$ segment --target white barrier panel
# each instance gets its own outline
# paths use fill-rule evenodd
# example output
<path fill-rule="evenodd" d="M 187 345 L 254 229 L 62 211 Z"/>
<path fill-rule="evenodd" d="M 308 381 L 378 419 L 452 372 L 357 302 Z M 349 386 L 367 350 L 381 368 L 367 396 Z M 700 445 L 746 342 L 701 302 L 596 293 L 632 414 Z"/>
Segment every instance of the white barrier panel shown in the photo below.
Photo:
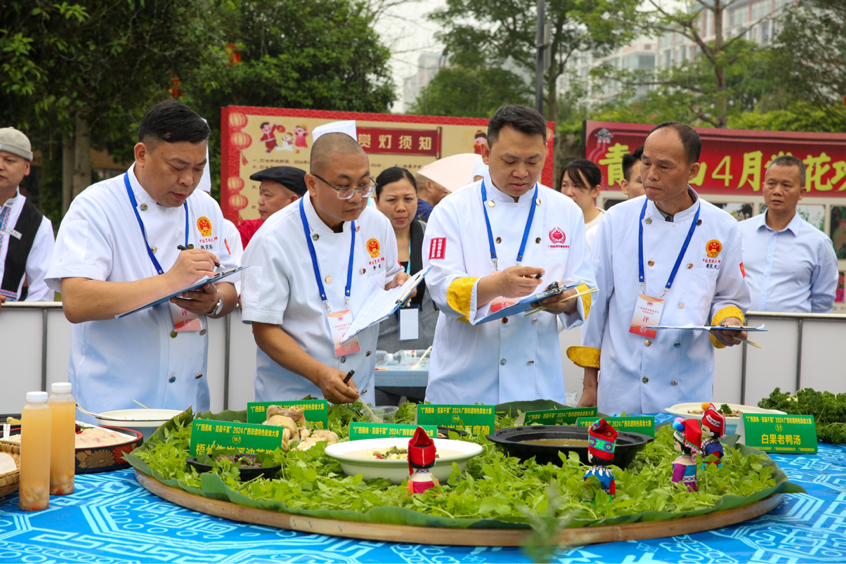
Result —
<path fill-rule="evenodd" d="M 750 312 L 748 318 L 749 325 L 766 324 L 768 332 L 751 334 L 749 339 L 762 345 L 762 350 L 745 345 L 716 351 L 715 401 L 753 405 L 777 388 L 794 393 L 798 385 L 839 393 L 846 392 L 846 314 L 792 314 Z M 0 364 L 0 413 L 19 413 L 23 406 L 26 392 L 48 388 L 52 382 L 66 381 L 70 348 L 70 324 L 64 316 L 60 303 L 16 303 L 4 305 L 0 314 L 0 340 L 3 352 Z M 209 320 L 209 350 L 208 377 L 213 411 L 246 409 L 247 403 L 254 400 L 254 378 L 256 362 L 256 348 L 250 325 L 242 324 L 239 310 L 225 319 Z M 583 372 L 566 357 L 566 348 L 580 343 L 580 329 L 560 333 L 565 389 L 570 392 L 581 389 Z"/>

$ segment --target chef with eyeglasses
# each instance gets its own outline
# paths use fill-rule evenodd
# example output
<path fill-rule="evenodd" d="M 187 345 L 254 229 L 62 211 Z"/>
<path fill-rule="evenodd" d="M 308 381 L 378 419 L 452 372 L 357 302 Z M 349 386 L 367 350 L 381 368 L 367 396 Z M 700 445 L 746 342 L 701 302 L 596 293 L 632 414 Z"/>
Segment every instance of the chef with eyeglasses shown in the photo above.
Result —
<path fill-rule="evenodd" d="M 369 296 L 378 289 L 389 289 L 405 283 L 409 276 L 399 264 L 395 235 L 390 221 L 376 209 L 367 207 L 367 199 L 375 189 L 368 158 L 352 133 L 335 130 L 324 134 L 313 142 L 309 173 L 305 178 L 308 192 L 297 204 L 288 206 L 267 219 L 251 241 L 241 262 L 252 267 L 244 271 L 241 299 L 243 320 L 251 323 L 258 349 L 255 382 L 255 401 L 279 401 L 300 399 L 306 396 L 324 398 L 336 404 L 353 402 L 360 398 L 371 405 L 376 397 L 374 375 L 378 326 L 371 326 L 343 345 L 339 342 Z M 354 375 L 344 382 L 351 370 Z"/>

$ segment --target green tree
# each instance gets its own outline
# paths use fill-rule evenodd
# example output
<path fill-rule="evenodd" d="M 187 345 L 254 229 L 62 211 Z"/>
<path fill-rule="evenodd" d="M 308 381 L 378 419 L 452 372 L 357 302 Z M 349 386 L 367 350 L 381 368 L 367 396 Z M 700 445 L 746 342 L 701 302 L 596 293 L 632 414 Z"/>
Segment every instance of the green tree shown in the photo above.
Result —
<path fill-rule="evenodd" d="M 532 93 L 527 84 L 512 72 L 497 68 L 470 69 L 462 67 L 447 67 L 441 69 L 423 90 L 409 110 L 410 114 L 461 117 L 489 117 L 502 105 L 507 103 L 526 104 L 531 103 Z"/>
<path fill-rule="evenodd" d="M 781 24 L 781 30 L 776 38 L 772 55 L 779 81 L 795 99 L 810 101 L 825 114 L 833 129 L 840 131 L 846 130 L 846 112 L 843 102 L 846 91 L 846 2 L 839 0 L 805 0 L 786 11 Z"/>

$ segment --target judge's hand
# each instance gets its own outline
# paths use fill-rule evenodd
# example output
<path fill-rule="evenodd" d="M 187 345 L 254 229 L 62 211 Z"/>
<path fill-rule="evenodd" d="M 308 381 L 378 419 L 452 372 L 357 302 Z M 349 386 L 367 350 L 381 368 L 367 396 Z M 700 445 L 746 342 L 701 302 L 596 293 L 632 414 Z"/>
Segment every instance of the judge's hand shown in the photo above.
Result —
<path fill-rule="evenodd" d="M 743 339 L 747 339 L 747 331 L 740 331 L 742 332 L 712 329 L 711 334 L 722 344 L 729 347 L 739 344 L 741 342 L 736 340 L 732 337 L 736 336 Z M 722 326 L 731 326 L 738 327 L 743 326 L 739 318 L 728 318 L 721 323 Z"/>
<path fill-rule="evenodd" d="M 7 297 L 2 295 L 0 295 L 0 310 L 2 310 L 2 304 L 6 301 Z"/>
<path fill-rule="evenodd" d="M 211 313 L 218 301 L 219 297 L 218 291 L 214 284 L 209 282 L 198 291 L 184 292 L 180 298 L 174 298 L 170 301 L 183 309 L 198 315 L 203 315 Z"/>
<path fill-rule="evenodd" d="M 571 299 L 563 302 L 562 300 L 578 293 L 579 292 L 575 287 L 555 296 L 551 296 L 540 301 L 532 304 L 533 307 L 544 306 L 546 310 L 553 314 L 571 314 L 577 310 L 577 299 Z"/>
<path fill-rule="evenodd" d="M 517 266 L 513 266 L 497 272 L 492 275 L 496 277 L 496 286 L 498 291 L 498 295 L 507 298 L 520 298 L 532 295 L 543 280 L 534 276 L 543 275 L 545 271 L 541 268 Z"/>
<path fill-rule="evenodd" d="M 394 278 L 391 282 L 386 285 L 385 289 L 388 290 L 401 286 L 412 276 L 404 272 L 399 272 Z M 415 297 L 417 292 L 417 288 L 414 288 L 408 297 Z"/>
<path fill-rule="evenodd" d="M 196 282 L 204 276 L 211 277 L 215 275 L 215 262 L 219 262 L 216 256 L 211 252 L 201 249 L 190 249 L 185 251 L 180 252 L 175 263 L 164 275 L 174 291 L 192 284 Z"/>
<path fill-rule="evenodd" d="M 324 398 L 334 404 L 343 404 L 355 402 L 359 397 L 359 393 L 355 384 L 351 378 L 346 385 L 343 381 L 347 374 L 339 370 L 323 365 L 316 377 L 315 384 L 320 388 Z"/>
<path fill-rule="evenodd" d="M 585 376 L 583 386 L 583 391 L 577 407 L 592 407 L 597 406 L 598 369 L 586 367 L 584 370 L 585 372 Z"/>

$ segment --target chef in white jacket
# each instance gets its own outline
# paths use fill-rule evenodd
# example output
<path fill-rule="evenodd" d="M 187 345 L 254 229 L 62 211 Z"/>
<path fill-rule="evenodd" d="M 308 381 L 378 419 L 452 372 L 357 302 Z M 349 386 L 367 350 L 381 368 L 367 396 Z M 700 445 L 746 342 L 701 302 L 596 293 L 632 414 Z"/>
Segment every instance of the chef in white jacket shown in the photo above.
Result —
<path fill-rule="evenodd" d="M 241 262 L 251 267 L 244 274 L 241 291 L 242 321 L 251 322 L 258 349 L 255 382 L 255 401 L 297 400 L 309 395 L 324 398 L 336 404 L 353 402 L 366 390 L 361 399 L 372 404 L 375 398 L 374 374 L 378 325 L 367 328 L 345 345 L 340 345 L 340 338 L 372 292 L 401 285 L 408 277 L 399 263 L 395 236 L 390 221 L 376 209 L 367 207 L 367 198 L 375 188 L 367 156 L 355 140 L 346 133 L 334 132 L 322 135 L 312 146 L 310 172 L 305 178 L 308 192 L 297 204 L 288 206 L 268 218 L 251 240 Z M 344 378 L 352 369 L 356 372 L 346 384 Z"/>
<path fill-rule="evenodd" d="M 722 325 L 741 326 L 750 303 L 742 262 L 742 241 L 737 223 L 730 215 L 701 199 L 687 184 L 698 175 L 701 140 L 694 129 L 672 121 L 656 126 L 646 140 L 642 161 L 642 176 L 646 194 L 611 208 L 601 222 L 591 257 L 600 292 L 594 301 L 591 315 L 582 329 L 582 346 L 568 349 L 568 357 L 585 370 L 584 391 L 579 405 L 597 405 L 602 413 L 657 413 L 680 402 L 711 402 L 714 373 L 714 349 L 739 343 L 731 335 L 745 338 L 747 332 L 655 330 L 651 326 Z"/>
<path fill-rule="evenodd" d="M 119 319 L 115 317 L 187 287 L 205 276 L 214 276 L 217 261 L 223 270 L 237 267 L 226 247 L 222 213 L 215 199 L 197 189 L 205 163 L 209 127 L 193 110 L 171 99 L 153 107 L 141 119 L 133 166 L 124 174 L 90 186 L 73 201 L 61 225 L 52 262 L 46 276 L 48 286 L 62 293 L 63 310 L 72 325 L 69 375 L 75 397 L 86 410 L 102 411 L 137 407 L 133 399 L 150 408 L 209 410 L 210 400 L 207 378 L 207 317 L 223 317 L 235 307 L 237 299 L 231 277 L 173 299 L 170 304 L 159 305 Z"/>
<path fill-rule="evenodd" d="M 576 288 L 542 302 L 549 309 L 526 317 L 521 314 L 478 325 L 472 324 L 503 305 L 503 300 L 513 300 L 532 295 L 554 281 L 578 280 L 582 291 L 595 285 L 585 240 L 584 220 L 581 211 L 571 199 L 538 183 L 546 153 L 546 125 L 540 113 L 523 106 L 503 106 L 490 119 L 488 129 L 489 146 L 483 147 L 483 156 L 490 169 L 481 180 L 442 201 L 430 217 L 424 241 L 424 265 L 433 267 L 425 279 L 433 299 L 441 310 L 435 332 L 426 399 L 433 403 L 471 404 L 476 402 L 491 404 L 521 400 L 550 399 L 564 403 L 565 395 L 556 317 L 569 329 L 582 324 L 590 309 L 590 295 L 561 302 L 561 298 L 575 295 Z"/>

